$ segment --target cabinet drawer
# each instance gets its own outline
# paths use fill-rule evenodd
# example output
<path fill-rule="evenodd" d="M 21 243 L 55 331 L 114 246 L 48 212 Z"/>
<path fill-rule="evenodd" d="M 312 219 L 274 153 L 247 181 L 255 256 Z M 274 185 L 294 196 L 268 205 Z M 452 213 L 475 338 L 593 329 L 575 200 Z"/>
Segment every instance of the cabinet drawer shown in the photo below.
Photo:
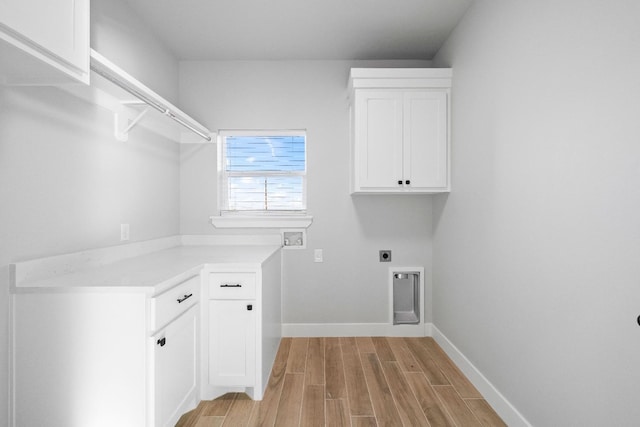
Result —
<path fill-rule="evenodd" d="M 199 296 L 200 276 L 195 276 L 151 299 L 151 329 L 154 330 L 161 328 L 184 312 L 198 302 Z"/>
<path fill-rule="evenodd" d="M 209 294 L 211 299 L 254 299 L 256 294 L 256 277 L 255 273 L 210 273 L 209 280 Z"/>

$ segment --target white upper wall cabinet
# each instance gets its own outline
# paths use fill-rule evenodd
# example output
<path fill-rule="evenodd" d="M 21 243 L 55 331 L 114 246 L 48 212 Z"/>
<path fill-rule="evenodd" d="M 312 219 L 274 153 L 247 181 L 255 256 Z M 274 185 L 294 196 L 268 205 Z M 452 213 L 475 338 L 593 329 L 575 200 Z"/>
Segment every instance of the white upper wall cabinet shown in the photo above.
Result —
<path fill-rule="evenodd" d="M 451 69 L 423 69 L 351 69 L 349 85 L 351 100 L 351 150 L 352 162 L 351 189 L 353 194 L 437 193 L 450 191 L 449 174 L 449 105 L 451 81 Z"/>
<path fill-rule="evenodd" d="M 0 0 L 0 84 L 50 85 L 82 82 L 89 83 L 89 70 L 90 4 L 89 0 Z"/>

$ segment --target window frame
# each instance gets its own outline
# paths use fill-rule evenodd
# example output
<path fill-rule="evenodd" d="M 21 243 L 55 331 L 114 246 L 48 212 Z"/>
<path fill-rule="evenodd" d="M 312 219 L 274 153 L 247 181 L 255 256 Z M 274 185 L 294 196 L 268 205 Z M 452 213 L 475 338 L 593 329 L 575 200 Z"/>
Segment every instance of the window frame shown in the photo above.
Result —
<path fill-rule="evenodd" d="M 308 138 L 306 129 L 271 129 L 249 130 L 238 130 L 230 129 L 228 130 L 219 130 L 217 135 L 218 155 L 217 169 L 218 185 L 218 210 L 220 217 L 247 217 L 251 218 L 260 217 L 294 217 L 307 215 L 307 146 Z M 304 158 L 304 171 L 278 172 L 263 172 L 227 173 L 225 166 L 226 158 L 226 138 L 235 136 L 260 137 L 303 136 L 305 145 Z M 272 177 L 285 176 L 300 176 L 302 179 L 302 202 L 303 208 L 298 210 L 294 209 L 288 210 L 229 210 L 228 177 L 237 175 L 274 176 Z"/>

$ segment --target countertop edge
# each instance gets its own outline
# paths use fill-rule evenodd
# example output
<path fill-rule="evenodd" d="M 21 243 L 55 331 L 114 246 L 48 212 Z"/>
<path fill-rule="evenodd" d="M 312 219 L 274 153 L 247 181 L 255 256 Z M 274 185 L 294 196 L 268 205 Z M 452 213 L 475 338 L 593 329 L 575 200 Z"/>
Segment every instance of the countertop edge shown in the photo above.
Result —
<path fill-rule="evenodd" d="M 282 248 L 275 245 L 211 245 L 201 246 L 179 245 L 141 255 L 120 259 L 114 263 L 96 265 L 89 262 L 87 266 L 78 265 L 76 270 L 72 272 L 64 271 L 60 274 L 51 274 L 47 277 L 38 277 L 33 280 L 28 280 L 28 275 L 20 274 L 21 263 L 9 264 L 10 294 L 85 292 L 103 292 L 144 293 L 150 295 L 157 295 L 197 275 L 207 267 L 220 268 L 235 268 L 258 269 Z M 245 255 L 236 260 L 233 259 L 233 252 L 242 250 L 249 251 L 250 255 Z M 31 272 L 38 260 L 28 260 L 26 268 Z M 51 269 L 50 258 L 44 258 L 46 268 Z M 155 273 L 153 269 L 154 264 L 158 266 L 159 272 Z M 216 260 L 216 255 L 225 254 Z"/>

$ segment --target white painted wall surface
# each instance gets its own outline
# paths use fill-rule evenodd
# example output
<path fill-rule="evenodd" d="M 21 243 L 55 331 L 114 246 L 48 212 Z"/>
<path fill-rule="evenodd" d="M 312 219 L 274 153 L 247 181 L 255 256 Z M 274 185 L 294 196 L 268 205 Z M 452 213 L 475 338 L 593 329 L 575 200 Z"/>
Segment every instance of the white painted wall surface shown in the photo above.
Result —
<path fill-rule="evenodd" d="M 347 80 L 350 66 L 430 66 L 428 61 L 411 62 L 281 61 L 246 62 L 242 61 L 182 62 L 180 68 L 180 105 L 198 115 L 210 129 L 307 129 L 308 185 L 308 210 L 315 220 L 308 230 L 306 250 L 284 250 L 283 323 L 386 323 L 388 319 L 388 266 L 424 266 L 427 273 L 425 294 L 430 295 L 431 225 L 432 199 L 428 196 L 370 196 L 350 197 L 349 192 L 349 126 Z M 181 234 L 222 234 L 230 232 L 214 229 L 208 222 L 208 216 L 216 214 L 217 184 L 215 180 L 216 154 L 215 146 L 187 145 L 181 147 Z M 393 249 L 393 263 L 379 263 L 378 249 Z M 324 250 L 324 263 L 314 263 L 313 251 L 317 248 Z M 426 317 L 429 322 L 431 313 L 427 310 Z"/>
<path fill-rule="evenodd" d="M 634 0 L 555 1 L 517 2 L 506 0 L 476 1 L 436 59 L 439 65 L 454 68 L 453 111 L 453 193 L 434 202 L 434 323 L 534 426 L 631 426 L 640 424 L 640 328 L 635 320 L 640 312 L 640 71 L 640 3 Z"/>
<path fill-rule="evenodd" d="M 179 149 L 177 144 L 139 127 L 132 132 L 127 143 L 117 142 L 113 136 L 113 117 L 111 113 L 80 100 L 65 92 L 54 88 L 9 88 L 0 86 L 0 426 L 8 422 L 8 355 L 9 339 L 8 264 L 16 261 L 118 244 L 121 223 L 129 223 L 131 242 L 179 234 Z M 109 39 L 114 33 L 100 31 L 102 25 L 117 25 L 117 15 L 113 14 L 94 24 L 94 34 L 101 34 L 100 42 L 127 58 L 146 63 L 141 70 L 153 63 L 156 69 L 146 68 L 145 77 L 153 70 L 156 90 L 171 99 L 177 92 L 176 62 L 159 46 L 152 46 L 152 40 L 138 37 L 144 30 L 138 25 L 136 38 L 127 34 Z M 107 0 L 120 15 L 122 21 L 131 18 L 121 1 Z M 100 0 L 93 0 L 92 6 L 101 4 Z"/>
<path fill-rule="evenodd" d="M 91 47 L 134 77 L 169 101 L 175 104 L 178 98 L 178 62 L 170 50 L 160 43 L 135 11 L 123 0 L 91 0 Z"/>

